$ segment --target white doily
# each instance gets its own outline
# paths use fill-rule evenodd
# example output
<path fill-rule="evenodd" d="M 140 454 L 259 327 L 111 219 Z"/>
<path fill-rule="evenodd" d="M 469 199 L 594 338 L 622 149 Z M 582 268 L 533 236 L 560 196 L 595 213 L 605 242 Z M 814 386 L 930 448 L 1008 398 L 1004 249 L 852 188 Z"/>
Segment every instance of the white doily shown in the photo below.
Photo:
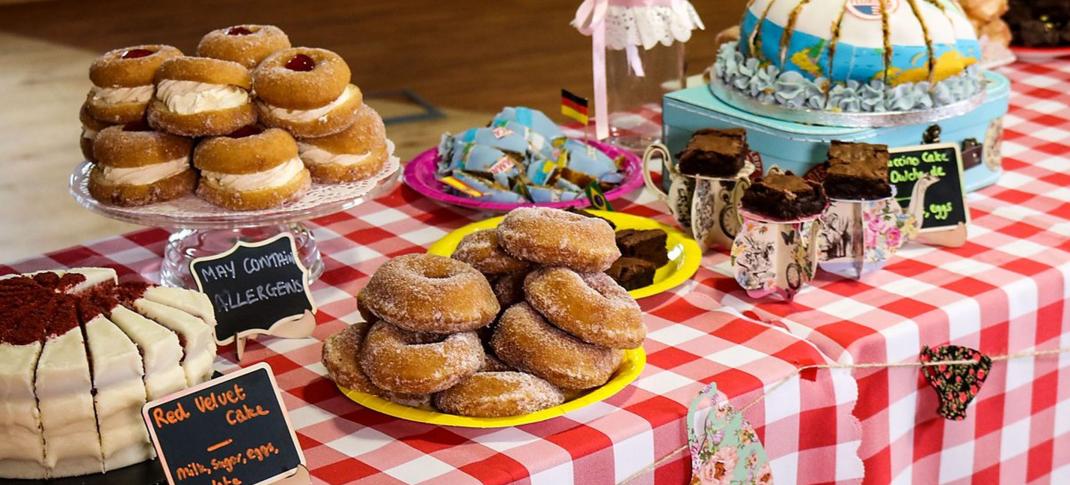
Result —
<path fill-rule="evenodd" d="M 628 45 L 641 46 L 648 50 L 658 44 L 669 46 L 675 41 L 682 42 L 689 41 L 693 29 L 704 29 L 704 25 L 690 2 L 686 0 L 672 0 L 671 6 L 609 6 L 606 15 L 606 44 L 608 48 L 616 50 L 624 49 Z"/>
<path fill-rule="evenodd" d="M 84 161 L 71 176 L 70 191 L 79 203 L 89 209 L 114 219 L 140 224 L 190 228 L 222 228 L 253 227 L 298 222 L 348 209 L 361 203 L 371 194 L 378 195 L 378 190 L 390 185 L 390 181 L 396 181 L 400 168 L 400 160 L 393 154 L 394 146 L 393 141 L 387 140 L 390 155 L 387 163 L 377 174 L 368 179 L 356 182 L 337 184 L 323 184 L 313 183 L 304 196 L 297 200 L 277 208 L 253 211 L 235 211 L 214 205 L 192 194 L 177 199 L 139 207 L 123 207 L 103 204 L 93 198 L 88 192 L 88 180 L 92 164 Z"/>

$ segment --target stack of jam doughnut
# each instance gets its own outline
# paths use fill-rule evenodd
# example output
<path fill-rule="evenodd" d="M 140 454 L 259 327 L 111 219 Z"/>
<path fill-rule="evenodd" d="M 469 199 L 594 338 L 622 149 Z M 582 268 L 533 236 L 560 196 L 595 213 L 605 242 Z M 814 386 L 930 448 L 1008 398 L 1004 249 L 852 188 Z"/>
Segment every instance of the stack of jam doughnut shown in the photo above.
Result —
<path fill-rule="evenodd" d="M 285 32 L 272 25 L 238 25 L 209 32 L 201 40 L 193 57 L 169 45 L 140 45 L 113 50 L 96 59 L 90 67 L 91 88 L 79 114 L 82 124 L 81 151 L 94 165 L 89 178 L 89 193 L 105 204 L 139 206 L 173 199 L 193 193 L 212 203 L 233 210 L 256 210 L 273 208 L 300 198 L 313 183 L 347 183 L 365 180 L 381 172 L 390 158 L 382 117 L 364 103 L 360 89 L 351 83 L 350 66 L 336 53 L 320 48 L 292 47 Z"/>
<path fill-rule="evenodd" d="M 623 350 L 641 346 L 646 334 L 639 306 L 622 287 L 603 272 L 620 256 L 613 230 L 605 220 L 548 208 L 518 208 L 508 214 L 498 228 L 468 235 L 451 258 L 432 255 L 405 255 L 387 262 L 374 274 L 357 298 L 358 309 L 366 322 L 355 324 L 326 340 L 322 357 L 330 378 L 343 387 L 369 393 L 401 404 L 472 417 L 502 417 L 526 414 L 551 407 L 605 384 L 615 373 L 623 360 Z"/>

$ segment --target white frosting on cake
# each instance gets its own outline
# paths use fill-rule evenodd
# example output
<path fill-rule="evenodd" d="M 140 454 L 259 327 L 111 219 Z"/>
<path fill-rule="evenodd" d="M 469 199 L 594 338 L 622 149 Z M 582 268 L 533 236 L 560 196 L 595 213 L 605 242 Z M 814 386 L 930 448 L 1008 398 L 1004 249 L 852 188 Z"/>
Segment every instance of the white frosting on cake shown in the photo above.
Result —
<path fill-rule="evenodd" d="M 148 400 L 153 400 L 182 389 L 186 386 L 185 374 L 181 366 L 183 351 L 176 333 L 123 306 L 118 306 L 111 311 L 111 319 L 137 346 L 141 352 L 145 387 Z"/>
<path fill-rule="evenodd" d="M 49 339 L 45 344 L 38 362 L 35 384 L 45 445 L 45 461 L 51 476 L 63 476 L 103 471 L 103 461 L 93 402 L 89 365 L 85 344 L 80 329 L 76 327 L 59 336 Z"/>
<path fill-rule="evenodd" d="M 304 165 L 299 157 L 295 157 L 273 168 L 264 171 L 245 174 L 235 174 L 207 171 L 202 171 L 201 175 L 211 183 L 225 189 L 239 191 L 250 191 L 280 187 L 286 185 L 292 181 L 305 170 Z"/>
<path fill-rule="evenodd" d="M 104 182 L 110 185 L 147 185 L 179 174 L 190 169 L 188 157 L 182 157 L 166 162 L 135 167 L 123 167 L 97 166 L 101 171 Z"/>
<path fill-rule="evenodd" d="M 143 297 L 149 300 L 176 308 L 191 314 L 200 318 L 214 328 L 217 324 L 213 306 L 208 296 L 200 292 L 181 288 L 157 286 L 147 289 Z"/>
<path fill-rule="evenodd" d="M 45 478 L 47 471 L 44 465 L 44 444 L 40 429 L 40 416 L 34 391 L 34 373 L 43 345 L 38 342 L 25 345 L 13 345 L 0 342 L 0 435 L 5 437 L 0 443 L 0 475 L 15 478 Z"/>
<path fill-rule="evenodd" d="M 313 165 L 331 165 L 350 166 L 360 164 L 369 158 L 373 153 L 367 152 L 359 154 L 336 154 L 312 144 L 298 142 L 300 157 L 306 164 Z"/>
<path fill-rule="evenodd" d="M 146 390 L 143 380 L 143 371 L 141 359 L 137 346 L 113 323 L 102 314 L 84 324 L 92 366 L 93 386 L 96 391 L 94 402 L 105 470 L 113 470 L 149 459 L 152 455 L 152 450 L 141 414 L 141 407 L 146 401 Z"/>
<path fill-rule="evenodd" d="M 178 334 L 185 343 L 182 367 L 185 373 L 187 386 L 192 386 L 208 380 L 212 373 L 212 365 L 216 351 L 213 328 L 199 318 L 177 309 L 144 298 L 140 298 L 134 302 L 134 308 L 143 315 L 157 322 Z"/>
<path fill-rule="evenodd" d="M 131 87 L 105 87 L 93 86 L 90 91 L 91 100 L 96 103 L 114 105 L 114 104 L 141 103 L 147 103 L 153 96 L 154 87 L 150 84 L 141 86 Z"/>
<path fill-rule="evenodd" d="M 207 83 L 194 81 L 165 79 L 158 82 L 156 90 L 156 98 L 162 101 L 171 112 L 182 115 L 186 115 L 212 111 L 218 111 L 238 107 L 248 103 L 250 99 L 249 93 L 245 90 L 236 86 Z"/>
<path fill-rule="evenodd" d="M 99 267 L 86 267 L 72 269 L 65 272 L 61 271 L 49 271 L 62 275 L 70 273 L 82 275 L 86 280 L 76 285 L 67 291 L 68 293 L 77 294 L 102 284 L 115 284 L 117 281 L 117 274 L 115 270 L 111 268 Z"/>
<path fill-rule="evenodd" d="M 348 85 L 340 95 L 334 100 L 326 105 L 317 108 L 306 110 L 292 110 L 270 105 L 266 105 L 270 113 L 274 116 L 287 121 L 298 122 L 310 122 L 324 117 L 339 106 L 346 102 L 355 95 L 357 88 L 353 85 Z"/>

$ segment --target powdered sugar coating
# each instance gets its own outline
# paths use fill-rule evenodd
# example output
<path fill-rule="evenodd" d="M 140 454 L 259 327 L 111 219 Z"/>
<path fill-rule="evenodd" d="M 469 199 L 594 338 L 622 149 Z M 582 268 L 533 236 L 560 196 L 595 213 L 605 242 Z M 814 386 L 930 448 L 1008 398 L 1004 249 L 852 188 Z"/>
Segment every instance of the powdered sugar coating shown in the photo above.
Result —
<path fill-rule="evenodd" d="M 408 394 L 393 393 L 382 389 L 372 383 L 364 373 L 360 366 L 359 360 L 365 336 L 371 325 L 364 322 L 358 322 L 329 337 L 324 341 L 321 359 L 328 373 L 328 378 L 340 386 L 345 388 L 379 396 L 390 401 L 412 407 L 430 408 L 430 395 Z"/>
<path fill-rule="evenodd" d="M 479 372 L 456 386 L 434 396 L 434 403 L 441 411 L 453 414 L 477 417 L 500 417 L 524 415 L 561 404 L 565 400 L 562 392 L 549 383 L 532 375 L 520 372 Z"/>
<path fill-rule="evenodd" d="M 277 51 L 262 60 L 253 73 L 253 82 L 254 90 L 263 102 L 287 109 L 312 109 L 326 105 L 340 96 L 350 82 L 351 72 L 348 65 L 338 54 L 325 49 L 301 47 L 296 47 Z M 314 68 L 309 71 L 294 71 L 285 66 L 296 55 L 304 55 L 314 60 Z"/>
<path fill-rule="evenodd" d="M 580 215 L 561 210 L 542 207 L 522 207 L 510 211 L 497 228 L 499 243 L 505 251 L 517 258 L 549 266 L 562 266 L 585 272 L 602 272 L 621 256 L 616 244 L 614 231 L 605 220 Z"/>
<path fill-rule="evenodd" d="M 290 42 L 286 34 L 276 26 L 268 25 L 243 24 L 215 30 L 208 33 L 201 39 L 197 47 L 197 55 L 237 62 L 251 69 L 255 67 L 265 58 L 273 53 L 291 46 Z M 251 33 L 244 35 L 229 35 L 230 28 L 243 28 Z"/>
<path fill-rule="evenodd" d="M 409 394 L 427 394 L 441 391 L 449 388 L 478 371 L 483 366 L 484 356 L 482 345 L 474 332 L 466 332 L 437 337 L 406 331 L 385 322 L 378 322 L 371 327 L 365 339 L 360 358 L 361 367 L 373 384 L 388 391 Z"/>
<path fill-rule="evenodd" d="M 362 292 L 362 300 L 367 309 L 382 319 L 408 330 L 417 332 L 448 333 L 474 330 L 491 323 L 500 311 L 500 307 L 489 283 L 483 275 L 466 263 L 441 256 L 426 254 L 411 254 L 397 257 L 383 264 L 371 278 Z"/>
<path fill-rule="evenodd" d="M 559 387 L 566 389 L 586 389 L 603 385 L 607 382 L 619 366 L 623 356 L 621 351 L 586 343 L 550 324 L 526 303 L 520 303 L 509 308 L 501 317 L 491 341 L 491 346 L 496 354 L 509 365 L 531 373 Z"/>
<path fill-rule="evenodd" d="M 537 270 L 528 275 L 524 285 L 527 302 L 555 326 L 589 343 L 617 349 L 628 349 L 641 346 L 645 338 L 646 330 L 641 317 L 641 310 L 635 300 L 618 284 L 604 273 L 578 273 L 566 268 L 556 267 Z"/>
<path fill-rule="evenodd" d="M 515 258 L 503 250 L 499 244 L 497 231 L 493 229 L 486 229 L 466 235 L 460 242 L 451 257 L 454 259 L 468 263 L 481 272 L 488 275 L 519 272 L 527 269 L 531 264 Z"/>

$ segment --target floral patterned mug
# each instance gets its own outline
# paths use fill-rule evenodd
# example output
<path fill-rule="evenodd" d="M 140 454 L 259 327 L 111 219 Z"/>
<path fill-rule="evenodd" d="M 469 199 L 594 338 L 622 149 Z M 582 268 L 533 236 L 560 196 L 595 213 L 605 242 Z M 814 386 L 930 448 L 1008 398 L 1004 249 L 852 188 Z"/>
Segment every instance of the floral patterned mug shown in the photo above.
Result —
<path fill-rule="evenodd" d="M 731 252 L 731 258 L 735 279 L 751 298 L 772 297 L 790 301 L 813 278 L 817 265 L 817 237 L 821 230 L 822 223 L 819 214 L 791 221 L 773 221 L 740 209 L 743 221 L 742 228 L 734 240 Z"/>

